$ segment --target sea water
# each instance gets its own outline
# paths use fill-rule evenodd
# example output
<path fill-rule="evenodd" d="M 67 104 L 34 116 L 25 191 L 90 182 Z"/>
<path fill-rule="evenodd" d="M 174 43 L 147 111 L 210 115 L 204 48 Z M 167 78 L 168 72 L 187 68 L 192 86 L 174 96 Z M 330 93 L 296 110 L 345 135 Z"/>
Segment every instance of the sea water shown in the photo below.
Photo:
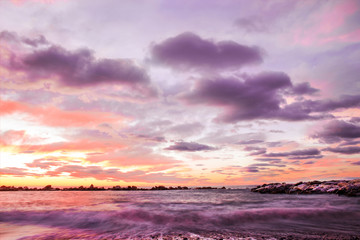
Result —
<path fill-rule="evenodd" d="M 349 234 L 360 237 L 360 198 L 340 196 L 327 194 L 311 195 L 264 194 L 254 193 L 247 189 L 213 189 L 211 190 L 176 190 L 154 191 L 32 191 L 0 192 L 0 239 L 97 239 L 156 238 L 167 235 L 174 236 L 180 236 L 188 234 L 199 236 L 209 233 L 229 234 L 244 233 L 250 235 L 254 233 L 266 233 L 275 235 L 281 232 L 303 234 L 311 232 L 326 233 Z"/>

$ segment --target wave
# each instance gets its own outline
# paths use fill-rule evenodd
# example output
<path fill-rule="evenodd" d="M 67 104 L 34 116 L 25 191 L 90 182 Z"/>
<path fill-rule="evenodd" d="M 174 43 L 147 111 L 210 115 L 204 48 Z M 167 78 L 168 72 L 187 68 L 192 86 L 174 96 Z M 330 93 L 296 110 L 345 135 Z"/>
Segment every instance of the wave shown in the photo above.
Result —
<path fill-rule="evenodd" d="M 53 227 L 61 227 L 70 229 L 89 230 L 97 232 L 151 232 L 192 231 L 227 230 L 231 231 L 245 229 L 271 229 L 282 228 L 285 226 L 296 228 L 303 228 L 310 227 L 313 229 L 340 230 L 360 233 L 360 213 L 358 212 L 324 208 L 268 208 L 264 209 L 255 209 L 230 212 L 215 211 L 217 210 L 197 211 L 190 210 L 184 211 L 148 211 L 141 209 L 129 209 L 118 211 L 81 211 L 75 210 L 31 211 L 6 211 L 0 212 L 0 222 L 8 223 L 38 225 Z"/>

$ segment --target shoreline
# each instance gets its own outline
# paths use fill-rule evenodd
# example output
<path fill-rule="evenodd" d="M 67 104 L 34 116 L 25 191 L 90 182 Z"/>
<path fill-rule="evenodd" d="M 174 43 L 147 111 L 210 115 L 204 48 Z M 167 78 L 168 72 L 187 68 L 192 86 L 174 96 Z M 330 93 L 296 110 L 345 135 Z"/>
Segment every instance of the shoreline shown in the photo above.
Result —
<path fill-rule="evenodd" d="M 194 187 L 180 186 L 174 187 L 156 186 L 149 188 L 139 188 L 136 186 L 131 186 L 125 187 L 115 186 L 106 188 L 104 187 L 96 187 L 92 184 L 88 187 L 82 187 L 84 186 L 76 187 L 63 187 L 65 188 L 52 187 L 52 185 L 48 185 L 42 188 L 32 187 L 34 188 L 25 187 L 27 186 L 23 187 L 6 186 L 4 185 L 0 187 L 0 191 L 144 191 L 165 190 L 204 190 L 229 189 L 231 188 L 221 187 Z"/>

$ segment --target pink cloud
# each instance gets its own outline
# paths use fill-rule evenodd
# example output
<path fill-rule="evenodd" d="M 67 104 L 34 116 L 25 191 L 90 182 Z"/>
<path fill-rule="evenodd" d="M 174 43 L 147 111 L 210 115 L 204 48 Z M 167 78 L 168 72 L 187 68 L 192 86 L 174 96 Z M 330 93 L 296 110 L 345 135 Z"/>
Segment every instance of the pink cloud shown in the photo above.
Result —
<path fill-rule="evenodd" d="M 111 166 L 162 166 L 168 168 L 172 167 L 175 165 L 180 163 L 180 161 L 168 157 L 153 153 L 151 149 L 135 147 L 131 148 L 128 148 L 121 150 L 108 151 L 108 152 L 102 154 L 90 155 L 85 159 L 92 163 L 95 163 L 105 161 L 109 162 Z"/>
<path fill-rule="evenodd" d="M 53 106 L 39 107 L 18 102 L 10 101 L 0 100 L 1 105 L 0 108 L 0 115 L 3 115 L 15 113 L 25 113 L 30 115 L 36 121 L 47 126 L 60 127 L 73 127 L 96 126 L 103 123 L 113 123 L 121 121 L 123 117 L 114 116 L 110 113 L 96 112 L 70 111 L 64 111 Z"/>
<path fill-rule="evenodd" d="M 334 42 L 354 42 L 358 41 L 359 37 L 359 29 L 344 33 L 339 33 L 346 24 L 348 18 L 357 12 L 359 9 L 358 3 L 355 1 L 340 1 L 336 4 L 334 4 L 324 9 L 320 15 L 310 16 L 312 23 L 316 22 L 310 26 L 312 27 L 304 27 L 304 24 L 297 28 L 294 32 L 294 39 L 297 44 L 308 46 Z"/>
<path fill-rule="evenodd" d="M 67 1 L 65 0 L 12 0 L 10 1 L 16 5 L 20 5 L 24 4 L 28 2 L 38 3 L 45 4 L 51 4 L 56 2 Z"/>
<path fill-rule="evenodd" d="M 120 149 L 124 147 L 124 145 L 120 143 L 112 142 L 104 142 L 84 140 L 77 140 L 79 141 L 67 142 L 57 142 L 49 144 L 43 144 L 35 145 L 25 144 L 16 146 L 15 148 L 18 152 L 41 153 L 49 153 L 59 151 L 65 152 L 69 152 L 73 151 L 74 152 L 78 151 L 82 152 L 82 151 L 86 152 L 97 151 L 110 151 L 116 149 Z M 5 146 L 12 146 L 10 145 L 2 145 Z"/>
<path fill-rule="evenodd" d="M 325 12 L 324 15 L 321 16 L 321 20 L 318 26 L 318 33 L 323 34 L 328 34 L 333 32 L 337 29 L 344 25 L 345 21 L 346 23 L 346 18 L 350 16 L 355 13 L 358 9 L 358 7 L 355 1 L 340 1 L 340 3 L 336 5 L 333 6 L 330 10 Z"/>
<path fill-rule="evenodd" d="M 22 141 L 23 140 L 25 135 L 25 131 L 23 130 L 18 130 L 20 131 L 14 130 L 10 130 L 8 131 L 7 131 L 2 134 L 1 135 L 0 142 L 2 145 L 8 143 L 13 143 L 18 141 Z"/>

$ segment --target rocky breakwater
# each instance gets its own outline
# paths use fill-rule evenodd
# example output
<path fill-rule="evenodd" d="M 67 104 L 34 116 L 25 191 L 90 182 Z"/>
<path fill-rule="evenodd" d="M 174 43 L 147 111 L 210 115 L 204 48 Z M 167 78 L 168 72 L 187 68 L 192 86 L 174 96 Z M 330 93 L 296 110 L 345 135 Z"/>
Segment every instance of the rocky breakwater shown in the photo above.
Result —
<path fill-rule="evenodd" d="M 295 184 L 279 183 L 272 183 L 260 185 L 256 187 L 251 189 L 252 192 L 265 193 L 277 194 L 281 193 L 288 194 L 334 194 L 350 196 L 356 196 L 360 197 L 360 179 L 355 179 L 353 180 L 339 180 L 323 181 L 319 181 L 299 182 Z"/>

